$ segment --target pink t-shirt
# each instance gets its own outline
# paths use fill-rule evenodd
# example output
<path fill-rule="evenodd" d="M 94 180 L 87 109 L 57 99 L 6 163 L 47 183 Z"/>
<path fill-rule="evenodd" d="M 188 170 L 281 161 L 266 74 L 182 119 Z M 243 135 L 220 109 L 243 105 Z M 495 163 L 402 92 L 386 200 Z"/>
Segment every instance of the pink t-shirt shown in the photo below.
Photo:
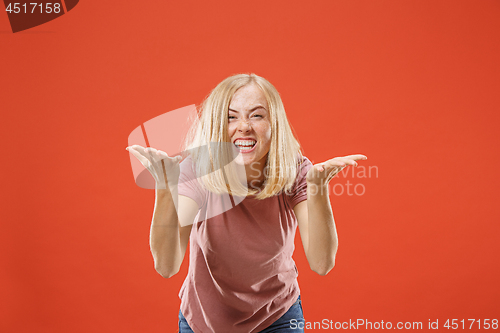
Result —
<path fill-rule="evenodd" d="M 245 333 L 258 332 L 269 326 L 287 312 L 299 296 L 300 292 L 297 280 L 298 271 L 292 258 L 297 221 L 293 209 L 296 204 L 307 199 L 306 186 L 306 173 L 313 165 L 306 157 L 301 165 L 292 191 L 261 200 L 249 196 L 235 206 L 218 215 L 210 212 L 212 208 L 228 203 L 221 202 L 218 196 L 205 190 L 196 182 L 191 159 L 189 157 L 181 163 L 181 173 L 178 194 L 189 197 L 197 202 L 200 209 L 199 214 L 214 216 L 207 219 L 198 216 L 191 229 L 190 242 L 189 271 L 179 293 L 181 301 L 181 311 L 194 333 Z"/>

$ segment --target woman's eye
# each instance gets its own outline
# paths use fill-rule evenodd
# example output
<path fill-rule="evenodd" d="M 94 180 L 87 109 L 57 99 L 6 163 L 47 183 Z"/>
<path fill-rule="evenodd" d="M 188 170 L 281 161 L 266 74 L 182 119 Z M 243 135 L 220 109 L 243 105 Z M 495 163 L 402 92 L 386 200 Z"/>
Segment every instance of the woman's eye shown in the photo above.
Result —
<path fill-rule="evenodd" d="M 264 116 L 257 114 L 253 116 L 256 117 L 261 117 L 261 118 Z"/>
<path fill-rule="evenodd" d="M 234 119 L 237 117 L 233 116 L 228 116 L 228 119 Z"/>

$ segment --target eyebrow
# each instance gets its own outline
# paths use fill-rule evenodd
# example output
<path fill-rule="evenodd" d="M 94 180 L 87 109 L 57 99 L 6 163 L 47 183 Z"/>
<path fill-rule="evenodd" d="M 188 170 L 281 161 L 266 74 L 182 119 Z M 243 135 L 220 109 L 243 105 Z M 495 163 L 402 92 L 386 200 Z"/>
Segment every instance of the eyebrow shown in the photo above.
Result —
<path fill-rule="evenodd" d="M 262 108 L 266 110 L 267 111 L 263 106 L 259 105 L 255 107 L 250 110 L 250 112 L 255 111 L 257 109 Z M 239 111 L 234 110 L 230 108 L 229 107 L 229 111 L 232 111 L 238 113 Z"/>

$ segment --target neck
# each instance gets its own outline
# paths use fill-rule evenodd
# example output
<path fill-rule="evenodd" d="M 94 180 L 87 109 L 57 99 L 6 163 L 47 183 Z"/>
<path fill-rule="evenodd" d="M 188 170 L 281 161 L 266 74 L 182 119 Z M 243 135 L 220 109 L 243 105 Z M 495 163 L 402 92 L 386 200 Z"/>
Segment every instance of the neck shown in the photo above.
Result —
<path fill-rule="evenodd" d="M 260 160 L 262 161 L 252 163 L 251 165 L 246 165 L 245 168 L 247 179 L 247 186 L 252 189 L 260 189 L 264 182 L 266 177 L 265 178 L 264 170 L 266 163 L 266 159 Z"/>

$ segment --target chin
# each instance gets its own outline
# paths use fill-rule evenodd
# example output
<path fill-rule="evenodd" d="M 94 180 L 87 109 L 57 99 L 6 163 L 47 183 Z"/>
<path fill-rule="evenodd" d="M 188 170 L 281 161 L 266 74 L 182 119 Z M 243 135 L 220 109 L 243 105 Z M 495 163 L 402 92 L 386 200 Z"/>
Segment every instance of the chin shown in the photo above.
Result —
<path fill-rule="evenodd" d="M 248 166 L 259 161 L 260 160 L 256 160 L 254 156 L 249 156 L 245 154 L 241 153 L 239 153 L 237 157 L 236 157 L 234 161 L 239 165 L 243 165 Z"/>
<path fill-rule="evenodd" d="M 243 154 L 239 154 L 234 160 L 236 164 L 241 165 L 250 165 L 253 161 L 253 159 L 249 159 L 249 158 L 243 156 Z"/>

